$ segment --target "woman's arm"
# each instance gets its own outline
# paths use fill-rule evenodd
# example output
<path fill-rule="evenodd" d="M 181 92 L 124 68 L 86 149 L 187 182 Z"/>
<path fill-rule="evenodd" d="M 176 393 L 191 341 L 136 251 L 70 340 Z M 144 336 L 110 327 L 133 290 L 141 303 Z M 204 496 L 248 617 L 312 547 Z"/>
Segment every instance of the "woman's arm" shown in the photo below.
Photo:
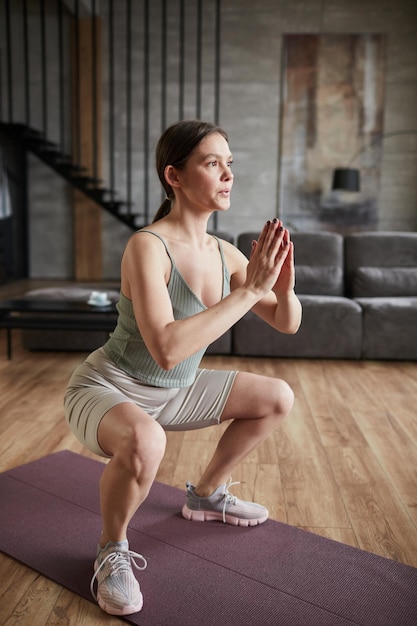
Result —
<path fill-rule="evenodd" d="M 132 301 L 137 323 L 145 343 L 156 362 L 165 369 L 171 369 L 186 358 L 216 340 L 267 294 L 275 286 L 285 254 L 280 250 L 283 235 L 268 233 L 266 227 L 264 235 L 260 237 L 255 258 L 248 263 L 243 255 L 239 262 L 242 271 L 246 268 L 246 276 L 242 283 L 234 288 L 231 294 L 213 306 L 184 320 L 175 320 L 167 288 L 171 265 L 163 244 L 151 234 L 142 233 L 131 238 L 126 248 L 122 261 L 122 293 Z"/>

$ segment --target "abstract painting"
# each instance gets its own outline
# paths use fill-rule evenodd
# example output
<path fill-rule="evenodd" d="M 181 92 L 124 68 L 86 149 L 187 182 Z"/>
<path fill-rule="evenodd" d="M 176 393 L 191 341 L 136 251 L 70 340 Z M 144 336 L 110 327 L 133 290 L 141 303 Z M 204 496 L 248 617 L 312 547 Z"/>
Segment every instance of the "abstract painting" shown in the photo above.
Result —
<path fill-rule="evenodd" d="M 381 157 L 380 148 L 374 147 L 365 150 L 351 166 L 361 169 L 361 191 L 356 193 L 331 190 L 333 168 L 349 166 L 353 157 L 383 132 L 384 82 L 386 37 L 378 34 L 326 35 L 291 35 L 284 35 L 281 133 L 280 144 L 280 216 L 296 230 L 326 229 L 343 232 L 369 227 L 376 224 L 378 219 L 378 194 Z"/>

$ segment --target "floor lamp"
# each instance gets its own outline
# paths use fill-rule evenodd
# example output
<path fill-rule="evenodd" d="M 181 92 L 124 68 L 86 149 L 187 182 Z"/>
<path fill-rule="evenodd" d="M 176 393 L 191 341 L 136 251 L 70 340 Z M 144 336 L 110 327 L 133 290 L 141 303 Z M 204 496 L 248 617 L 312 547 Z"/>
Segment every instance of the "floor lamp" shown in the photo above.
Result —
<path fill-rule="evenodd" d="M 417 134 L 417 129 L 412 129 L 410 130 L 401 130 L 384 133 L 376 137 L 369 143 L 360 148 L 352 157 L 349 162 L 347 167 L 333 169 L 332 190 L 341 190 L 355 192 L 360 191 L 360 170 L 351 167 L 361 154 L 362 154 L 368 149 L 390 137 L 401 135 L 413 134 Z"/>

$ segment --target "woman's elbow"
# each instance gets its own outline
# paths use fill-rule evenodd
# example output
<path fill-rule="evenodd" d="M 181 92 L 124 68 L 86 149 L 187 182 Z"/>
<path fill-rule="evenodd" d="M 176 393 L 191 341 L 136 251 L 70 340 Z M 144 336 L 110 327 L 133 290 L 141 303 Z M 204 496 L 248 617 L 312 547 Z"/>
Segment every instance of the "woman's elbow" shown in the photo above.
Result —
<path fill-rule="evenodd" d="M 295 325 L 291 326 L 288 332 L 288 334 L 296 334 L 298 331 L 301 325 L 301 320 L 299 320 Z"/>
<path fill-rule="evenodd" d="M 159 367 L 167 371 L 172 370 L 176 366 L 185 358 L 178 354 L 178 351 L 169 347 L 170 346 L 158 344 L 160 345 L 154 345 L 150 351 L 153 358 Z"/>
<path fill-rule="evenodd" d="M 294 324 L 289 324 L 284 327 L 278 328 L 279 331 L 284 334 L 293 335 L 297 333 L 299 329 L 301 324 L 301 319 L 300 322 L 298 322 Z"/>
<path fill-rule="evenodd" d="M 302 314 L 300 309 L 299 315 L 293 316 L 292 315 L 291 319 L 287 320 L 286 324 L 282 326 L 278 330 L 283 333 L 288 334 L 296 334 L 298 331 L 301 325 L 302 319 Z"/>
<path fill-rule="evenodd" d="M 168 353 L 160 352 L 152 355 L 158 366 L 164 370 L 168 371 L 173 369 L 180 362 Z"/>

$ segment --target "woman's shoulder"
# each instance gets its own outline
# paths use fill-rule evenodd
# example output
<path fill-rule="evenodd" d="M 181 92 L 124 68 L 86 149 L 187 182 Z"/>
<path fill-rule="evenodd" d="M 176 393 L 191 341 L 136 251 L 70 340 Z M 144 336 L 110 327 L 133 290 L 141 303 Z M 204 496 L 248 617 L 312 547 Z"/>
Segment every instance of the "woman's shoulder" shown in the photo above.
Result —
<path fill-rule="evenodd" d="M 163 237 L 159 235 L 156 231 L 141 229 L 131 235 L 125 247 L 122 260 L 125 264 L 130 259 L 136 262 L 146 263 L 152 259 L 165 259 L 167 256 L 167 247 Z"/>
<path fill-rule="evenodd" d="M 133 248 L 137 247 L 141 248 L 144 246 L 148 247 L 149 246 L 158 248 L 165 243 L 162 235 L 158 233 L 157 229 L 145 227 L 141 229 L 136 231 L 130 236 L 126 245 L 126 249 L 127 247 Z"/>

